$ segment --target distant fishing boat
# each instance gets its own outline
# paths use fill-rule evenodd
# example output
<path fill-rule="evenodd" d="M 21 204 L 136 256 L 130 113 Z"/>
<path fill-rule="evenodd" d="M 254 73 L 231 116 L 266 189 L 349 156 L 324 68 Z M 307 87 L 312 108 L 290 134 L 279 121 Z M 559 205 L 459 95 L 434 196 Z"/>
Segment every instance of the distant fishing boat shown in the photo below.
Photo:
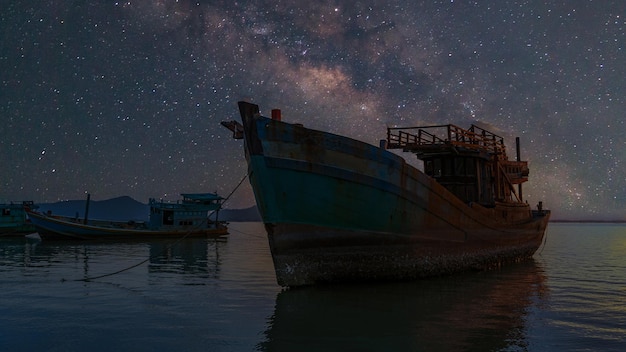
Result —
<path fill-rule="evenodd" d="M 551 213 L 540 205 L 534 211 L 522 198 L 522 183 L 527 181 L 529 172 L 527 162 L 519 160 L 519 138 L 517 160 L 508 160 L 503 138 L 476 126 L 466 130 L 454 125 L 446 125 L 387 129 L 387 137 L 379 147 L 343 136 L 306 128 L 301 125 L 282 122 L 280 110 L 272 110 L 272 118 L 261 116 L 258 105 L 239 101 L 239 109 L 243 125 L 233 121 L 223 123 L 237 137 L 243 137 L 249 178 L 268 236 L 278 283 L 283 286 L 296 286 L 327 282 L 386 280 L 404 280 L 491 267 L 532 257 L 541 243 Z M 398 149 L 415 154 L 425 164 L 422 172 L 386 149 Z"/>
<path fill-rule="evenodd" d="M 24 201 L 20 202 L 12 202 L 0 204 L 1 213 L 0 214 L 0 235 L 22 235 L 25 233 L 29 233 L 34 231 L 34 226 L 29 221 L 26 215 L 25 207 L 32 209 L 36 209 L 37 207 L 33 201 Z"/>
<path fill-rule="evenodd" d="M 182 200 L 175 202 L 166 202 L 149 199 L 150 213 L 149 221 L 116 221 L 88 219 L 89 196 L 88 199 L 84 218 L 60 216 L 41 213 L 26 209 L 28 216 L 42 238 L 111 239 L 128 239 L 158 237 L 170 237 L 177 238 L 185 236 L 219 236 L 228 234 L 226 223 L 218 221 L 218 214 L 223 201 L 222 197 L 214 193 L 198 193 L 188 194 L 181 194 Z M 209 212 L 215 212 L 214 220 L 209 219 Z"/>

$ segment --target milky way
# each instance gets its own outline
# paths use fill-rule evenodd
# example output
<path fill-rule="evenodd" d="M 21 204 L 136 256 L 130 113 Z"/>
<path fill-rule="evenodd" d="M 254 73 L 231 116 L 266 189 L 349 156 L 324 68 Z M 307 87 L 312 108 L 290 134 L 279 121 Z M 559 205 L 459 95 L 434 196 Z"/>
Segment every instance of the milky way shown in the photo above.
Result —
<path fill-rule="evenodd" d="M 82 198 L 89 192 L 95 200 L 127 195 L 144 202 L 150 197 L 177 199 L 178 193 L 214 191 L 228 195 L 247 172 L 241 143 L 218 123 L 238 117 L 237 100 L 257 102 L 265 114 L 272 108 L 283 109 L 283 119 L 377 144 L 389 126 L 454 123 L 466 127 L 477 122 L 490 125 L 513 147 L 514 137 L 521 137 L 522 158 L 530 162 L 531 174 L 523 193 L 531 205 L 542 199 L 558 218 L 626 219 L 626 149 L 624 120 L 626 83 L 626 1 L 429 1 L 326 1 L 305 3 L 298 1 L 73 1 L 14 1 L 1 6 L 0 91 L 0 200 L 30 199 L 40 202 Z M 248 184 L 230 199 L 228 207 L 246 207 L 254 203 Z"/>

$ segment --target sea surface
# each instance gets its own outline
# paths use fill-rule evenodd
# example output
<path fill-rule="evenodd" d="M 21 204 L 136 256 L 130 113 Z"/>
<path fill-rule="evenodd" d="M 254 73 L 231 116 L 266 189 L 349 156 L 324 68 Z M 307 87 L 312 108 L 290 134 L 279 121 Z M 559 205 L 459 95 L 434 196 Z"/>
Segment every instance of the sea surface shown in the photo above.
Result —
<path fill-rule="evenodd" d="M 231 223 L 227 239 L 195 239 L 114 243 L 37 241 L 32 239 L 0 237 L 0 351 L 623 351 L 626 346 L 626 224 L 550 223 L 544 244 L 530 261 L 483 272 L 475 272 L 411 282 L 325 286 L 283 290 L 276 284 L 271 258 L 263 226 L 259 223 Z"/>

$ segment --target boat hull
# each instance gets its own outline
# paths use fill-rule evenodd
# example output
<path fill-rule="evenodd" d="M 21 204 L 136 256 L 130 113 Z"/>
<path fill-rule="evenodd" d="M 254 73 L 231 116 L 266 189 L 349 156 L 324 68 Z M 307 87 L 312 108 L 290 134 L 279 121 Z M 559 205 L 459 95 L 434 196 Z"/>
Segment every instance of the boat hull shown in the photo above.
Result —
<path fill-rule="evenodd" d="M 153 230 L 147 229 L 139 229 L 131 225 L 125 228 L 117 224 L 113 227 L 108 227 L 88 225 L 62 217 L 47 216 L 36 212 L 28 211 L 29 219 L 43 239 L 94 239 L 103 240 L 126 239 L 163 238 L 178 238 L 196 236 L 220 236 L 228 234 L 226 226 L 219 225 L 215 228 L 195 227 Z"/>
<path fill-rule="evenodd" d="M 34 226 L 28 222 L 26 215 L 25 206 L 36 208 L 32 201 L 25 201 L 21 203 L 0 204 L 0 211 L 2 212 L 0 215 L 0 237 L 9 236 L 22 236 L 26 233 L 30 233 L 35 230 Z"/>
<path fill-rule="evenodd" d="M 278 283 L 283 286 L 299 286 L 320 283 L 367 281 L 408 280 L 431 276 L 443 275 L 468 270 L 480 270 L 492 268 L 509 263 L 521 261 L 532 257 L 541 243 L 542 236 L 531 230 L 521 232 L 516 241 L 499 241 L 491 233 L 468 232 L 466 241 L 438 240 L 416 234 L 409 236 L 361 231 L 350 231 L 296 224 L 266 223 Z"/>
<path fill-rule="evenodd" d="M 499 204 L 489 210 L 476 204 L 465 204 L 437 182 L 389 151 L 345 137 L 261 117 L 255 104 L 240 103 L 250 180 L 268 235 L 278 282 L 281 286 L 296 286 L 327 282 L 416 279 L 421 277 L 446 274 L 470 269 L 491 267 L 531 257 L 541 243 L 549 217 L 549 211 L 532 211 L 525 203 Z"/>

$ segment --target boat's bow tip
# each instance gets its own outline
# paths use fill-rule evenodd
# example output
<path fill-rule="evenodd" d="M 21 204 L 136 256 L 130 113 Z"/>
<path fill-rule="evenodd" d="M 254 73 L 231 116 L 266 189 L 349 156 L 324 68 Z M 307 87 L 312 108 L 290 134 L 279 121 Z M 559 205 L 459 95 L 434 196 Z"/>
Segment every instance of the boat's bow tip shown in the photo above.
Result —
<path fill-rule="evenodd" d="M 243 117 L 246 116 L 254 116 L 254 115 L 259 113 L 260 112 L 259 107 L 258 105 L 245 101 L 239 101 L 238 104 L 241 116 Z"/>

